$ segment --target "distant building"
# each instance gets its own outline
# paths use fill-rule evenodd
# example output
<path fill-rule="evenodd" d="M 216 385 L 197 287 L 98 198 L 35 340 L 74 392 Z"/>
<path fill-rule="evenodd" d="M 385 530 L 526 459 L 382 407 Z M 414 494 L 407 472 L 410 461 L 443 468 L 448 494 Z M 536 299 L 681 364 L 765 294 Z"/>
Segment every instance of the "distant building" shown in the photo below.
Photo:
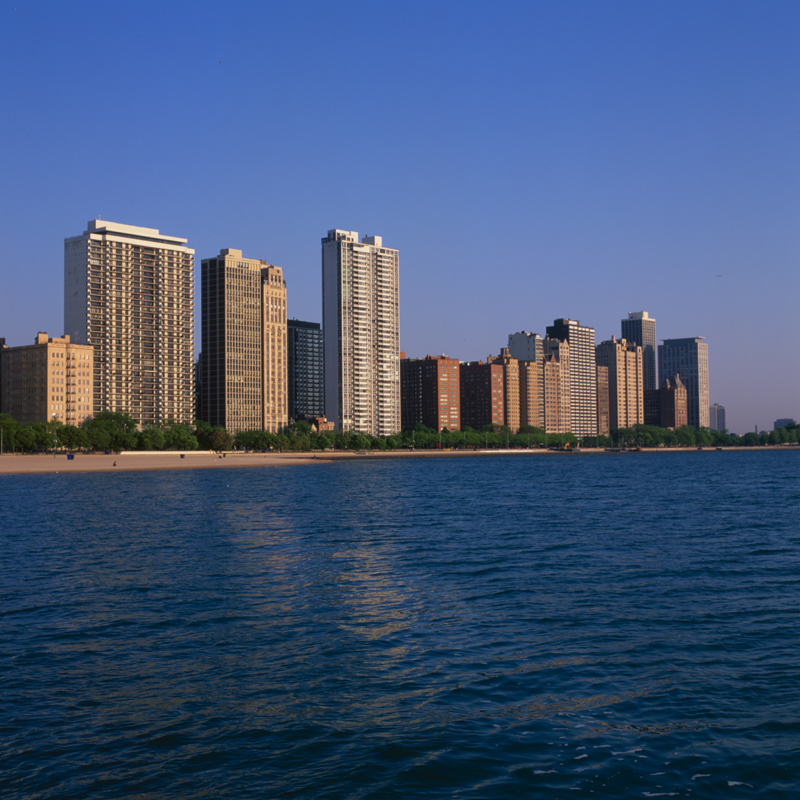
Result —
<path fill-rule="evenodd" d="M 773 430 L 781 427 L 786 427 L 789 425 L 795 425 L 796 423 L 794 419 L 788 418 L 781 419 L 775 420 Z"/>
<path fill-rule="evenodd" d="M 324 416 L 324 382 L 323 337 L 320 323 L 295 320 L 287 320 L 288 417 L 294 420 Z"/>
<path fill-rule="evenodd" d="M 709 407 L 709 426 L 711 430 L 718 431 L 723 431 L 727 429 L 725 415 L 726 407 L 715 403 Z"/>
<path fill-rule="evenodd" d="M 542 425 L 547 433 L 572 433 L 571 416 L 570 343 L 565 340 L 551 339 L 547 337 L 543 343 L 544 420 Z"/>
<path fill-rule="evenodd" d="M 354 430 L 376 436 L 390 435 L 401 430 L 401 400 L 399 342 L 399 250 L 384 247 L 380 236 L 364 237 L 359 244 L 357 232 L 333 229 L 322 241 L 323 324 L 326 416 L 342 431 Z"/>
<path fill-rule="evenodd" d="M 556 319 L 553 325 L 546 327 L 547 338 L 560 340 L 569 342 L 570 410 L 572 433 L 579 438 L 597 436 L 597 406 L 595 332 L 594 328 L 580 325 L 579 321 L 568 319 Z"/>
<path fill-rule="evenodd" d="M 64 316 L 66 332 L 73 344 L 91 345 L 95 348 L 94 369 L 94 412 L 111 411 L 129 414 L 138 424 L 171 420 L 190 424 L 194 419 L 194 251 L 186 246 L 186 239 L 163 235 L 158 230 L 92 219 L 83 235 L 64 239 Z"/>
<path fill-rule="evenodd" d="M 656 390 L 648 390 L 644 391 L 645 424 L 658 426 L 663 428 L 676 429 L 688 424 L 687 403 L 687 393 L 679 375 L 675 374 L 671 379 L 665 378 L 660 389 Z"/>
<path fill-rule="evenodd" d="M 634 343 L 628 343 L 625 339 L 617 340 L 612 336 L 612 340 L 604 341 L 596 347 L 597 365 L 608 367 L 609 424 L 611 429 L 630 428 L 644 422 L 643 394 L 643 354 L 642 347 Z"/>
<path fill-rule="evenodd" d="M 71 343 L 69 336 L 48 338 L 47 333 L 38 333 L 33 345 L 0 348 L 0 413 L 9 414 L 19 422 L 47 422 L 55 418 L 64 424 L 78 426 L 93 416 L 94 400 L 94 346 Z"/>
<path fill-rule="evenodd" d="M 460 430 L 461 425 L 460 402 L 460 367 L 459 362 L 446 356 L 427 356 L 423 359 L 404 359 L 400 361 L 402 425 L 403 429 L 410 428 L 419 423 L 438 431 L 446 428 L 451 431 Z"/>
<path fill-rule="evenodd" d="M 658 389 L 657 379 L 656 348 L 657 344 L 656 333 L 656 320 L 650 317 L 647 311 L 639 312 L 629 312 L 628 318 L 621 321 L 621 337 L 629 343 L 634 343 L 642 347 L 643 353 L 643 389 Z"/>
<path fill-rule="evenodd" d="M 514 433 L 518 432 L 520 425 L 520 380 L 519 361 L 509 355 L 508 348 L 503 348 L 499 357 L 488 356 L 487 363 L 501 365 L 503 369 L 504 424 Z"/>
<path fill-rule="evenodd" d="M 543 356 L 537 361 L 527 361 L 523 360 L 518 362 L 519 372 L 519 392 L 520 414 L 519 419 L 520 427 L 543 427 L 543 395 L 541 387 L 543 382 Z"/>
<path fill-rule="evenodd" d="M 225 428 L 232 433 L 251 430 L 279 431 L 288 424 L 286 287 L 282 269 L 264 261 L 243 257 L 241 249 L 223 249 L 218 256 L 201 260 L 202 347 L 201 370 L 201 406 L 204 422 Z"/>
<path fill-rule="evenodd" d="M 688 424 L 694 427 L 709 427 L 709 389 L 708 366 L 708 347 L 701 337 L 679 339 L 666 339 L 658 348 L 658 362 L 659 378 L 661 385 L 673 376 L 679 375 L 687 393 L 687 402 Z"/>
<path fill-rule="evenodd" d="M 460 362 L 461 427 L 469 427 L 477 430 L 487 425 L 505 425 L 504 398 L 504 370 L 502 364 L 486 364 L 480 360 L 476 362 Z"/>
<path fill-rule="evenodd" d="M 609 367 L 598 364 L 597 369 L 597 403 L 598 435 L 608 436 L 610 433 L 609 411 L 610 407 L 609 384 Z"/>
<path fill-rule="evenodd" d="M 526 405 L 527 411 L 521 414 L 520 425 L 543 426 L 544 414 L 544 377 L 543 373 L 544 353 L 543 339 L 539 334 L 523 331 L 508 335 L 508 351 L 510 356 L 517 359 L 520 364 L 520 369 L 525 371 L 526 388 L 522 388 L 523 375 L 521 371 L 520 376 L 521 385 L 520 392 L 525 394 L 525 399 L 520 401 Z M 522 367 L 522 363 L 535 363 L 538 367 L 538 374 L 536 381 L 538 396 L 535 398 L 530 393 L 531 380 L 529 367 Z M 532 405 L 535 399 L 539 406 L 536 415 L 537 423 L 523 421 L 523 419 L 533 419 Z"/>

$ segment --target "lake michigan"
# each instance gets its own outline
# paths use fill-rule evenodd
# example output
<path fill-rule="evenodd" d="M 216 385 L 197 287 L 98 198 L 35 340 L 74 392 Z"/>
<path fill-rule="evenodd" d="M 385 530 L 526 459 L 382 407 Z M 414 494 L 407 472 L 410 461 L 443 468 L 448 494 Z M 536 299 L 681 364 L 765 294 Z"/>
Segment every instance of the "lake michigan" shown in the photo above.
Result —
<path fill-rule="evenodd" d="M 800 794 L 800 453 L 774 451 L 398 459 L 281 467 L 0 477 L 0 794 L 5 798 L 425 798 L 590 797 L 797 798 Z"/>

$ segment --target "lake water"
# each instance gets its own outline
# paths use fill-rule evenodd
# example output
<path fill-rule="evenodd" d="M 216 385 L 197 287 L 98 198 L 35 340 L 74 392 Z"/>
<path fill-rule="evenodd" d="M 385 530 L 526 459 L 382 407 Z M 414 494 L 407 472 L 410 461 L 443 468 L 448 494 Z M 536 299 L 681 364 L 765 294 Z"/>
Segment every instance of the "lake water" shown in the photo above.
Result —
<path fill-rule="evenodd" d="M 272 468 L 0 477 L 0 794 L 5 798 L 423 798 L 591 797 L 796 798 L 800 795 L 800 452 L 688 453 L 395 460 Z"/>

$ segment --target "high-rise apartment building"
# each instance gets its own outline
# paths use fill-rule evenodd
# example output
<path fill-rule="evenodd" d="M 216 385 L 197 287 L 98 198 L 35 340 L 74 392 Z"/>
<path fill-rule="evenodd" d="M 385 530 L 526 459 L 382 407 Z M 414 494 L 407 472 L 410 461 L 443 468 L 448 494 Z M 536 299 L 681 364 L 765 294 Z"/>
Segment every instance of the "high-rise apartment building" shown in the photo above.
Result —
<path fill-rule="evenodd" d="M 643 348 L 635 343 L 628 343 L 625 339 L 617 340 L 613 335 L 611 340 L 605 341 L 598 345 L 596 349 L 597 366 L 608 367 L 609 428 L 629 428 L 644 422 L 643 383 Z"/>
<path fill-rule="evenodd" d="M 597 435 L 597 400 L 595 346 L 595 333 L 594 328 L 580 325 L 579 321 L 567 319 L 556 319 L 553 325 L 546 328 L 547 338 L 562 340 L 569 342 L 569 360 L 571 419 L 572 433 L 579 438 Z"/>
<path fill-rule="evenodd" d="M 420 423 L 437 431 L 445 429 L 452 431 L 460 430 L 461 425 L 460 402 L 460 362 L 445 355 L 437 356 L 428 355 L 423 359 L 402 359 L 400 363 L 401 370 L 402 428 L 406 429 Z"/>
<path fill-rule="evenodd" d="M 39 332 L 33 345 L 13 347 L 0 347 L 0 413 L 10 414 L 17 422 L 48 422 L 54 418 L 67 425 L 77 426 L 92 417 L 94 405 L 94 347 L 72 343 L 69 336 L 48 338 L 47 334 Z"/>
<path fill-rule="evenodd" d="M 250 430 L 277 432 L 288 424 L 286 286 L 281 268 L 260 260 L 244 258 L 240 249 L 223 249 L 217 257 L 201 260 L 201 347 L 201 405 L 204 421 L 225 428 L 232 433 Z"/>
<path fill-rule="evenodd" d="M 551 339 L 547 337 L 543 343 L 543 382 L 544 406 L 543 427 L 547 433 L 572 433 L 571 410 L 570 345 L 567 340 Z"/>
<path fill-rule="evenodd" d="M 287 324 L 288 346 L 288 389 L 289 417 L 294 420 L 321 417 L 325 414 L 324 403 L 323 337 L 320 323 L 290 320 Z"/>
<path fill-rule="evenodd" d="M 487 363 L 500 365 L 503 369 L 503 385 L 504 425 L 510 429 L 511 433 L 515 433 L 519 430 L 521 422 L 520 391 L 520 376 L 519 361 L 509 355 L 509 348 L 502 348 L 500 357 L 488 356 Z"/>
<path fill-rule="evenodd" d="M 597 364 L 597 404 L 598 436 L 608 436 L 610 433 L 610 406 L 609 383 L 609 367 Z"/>
<path fill-rule="evenodd" d="M 505 425 L 504 394 L 504 370 L 502 364 L 486 364 L 480 360 L 476 362 L 461 362 L 460 369 L 461 426 L 478 430 L 487 425 Z"/>
<path fill-rule="evenodd" d="M 675 375 L 679 374 L 687 393 L 687 402 L 688 424 L 696 427 L 709 427 L 709 391 L 708 368 L 708 348 L 702 337 L 667 339 L 658 348 L 658 362 L 659 378 L 660 384 Z"/>
<path fill-rule="evenodd" d="M 541 390 L 543 383 L 543 365 L 544 361 L 543 356 L 537 361 L 518 361 L 519 377 L 520 427 L 543 427 L 543 394 Z"/>
<path fill-rule="evenodd" d="M 647 311 L 639 312 L 629 312 L 627 319 L 621 320 L 621 337 L 629 343 L 633 343 L 642 347 L 643 355 L 643 379 L 644 389 L 658 389 L 656 357 L 656 320 L 650 317 Z"/>
<path fill-rule="evenodd" d="M 645 423 L 671 429 L 677 429 L 687 424 L 687 392 L 678 374 L 663 380 L 660 390 L 645 390 Z"/>
<path fill-rule="evenodd" d="M 192 423 L 194 408 L 194 251 L 186 246 L 186 239 L 161 235 L 159 230 L 94 220 L 82 235 L 65 239 L 64 313 L 66 333 L 74 344 L 92 345 L 95 349 L 93 412 L 110 411 L 128 413 L 138 424 L 170 420 L 183 423 Z"/>
<path fill-rule="evenodd" d="M 709 407 L 709 426 L 711 430 L 720 432 L 727 429 L 725 414 L 726 411 L 725 406 L 715 403 Z"/>
<path fill-rule="evenodd" d="M 509 355 L 518 360 L 521 366 L 525 361 L 537 364 L 539 368 L 539 373 L 537 378 L 538 390 L 538 423 L 523 422 L 524 412 L 521 418 L 521 425 L 532 425 L 537 427 L 544 422 L 544 397 L 543 390 L 544 386 L 543 361 L 543 340 L 539 334 L 523 331 L 508 335 L 508 347 Z M 526 395 L 525 402 L 529 403 L 534 401 L 533 396 Z M 523 380 L 522 373 L 519 380 Z M 525 391 L 521 386 L 521 393 Z"/>
<path fill-rule="evenodd" d="M 354 430 L 374 435 L 390 435 L 401 430 L 401 409 L 399 337 L 399 250 L 384 247 L 380 236 L 364 237 L 359 244 L 357 232 L 333 229 L 322 240 L 322 280 L 326 416 L 342 431 Z"/>

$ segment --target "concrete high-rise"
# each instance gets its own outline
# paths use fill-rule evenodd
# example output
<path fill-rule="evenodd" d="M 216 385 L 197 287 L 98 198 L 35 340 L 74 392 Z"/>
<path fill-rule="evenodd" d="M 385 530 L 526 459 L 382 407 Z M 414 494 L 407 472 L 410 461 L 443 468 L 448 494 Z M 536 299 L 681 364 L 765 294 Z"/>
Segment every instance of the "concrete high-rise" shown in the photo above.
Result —
<path fill-rule="evenodd" d="M 261 260 L 244 258 L 240 249 L 223 249 L 219 255 L 201 261 L 201 339 L 202 347 L 201 370 L 201 405 L 204 421 L 225 428 L 231 433 L 252 430 L 277 432 L 288 424 L 286 288 L 282 269 Z"/>
<path fill-rule="evenodd" d="M 568 319 L 556 319 L 553 325 L 546 328 L 546 333 L 548 338 L 569 342 L 569 357 L 571 433 L 580 438 L 587 436 L 593 437 L 597 435 L 597 406 L 595 332 L 594 328 L 580 325 L 579 321 Z"/>
<path fill-rule="evenodd" d="M 657 343 L 656 336 L 656 320 L 650 317 L 647 311 L 629 312 L 627 319 L 621 320 L 621 337 L 629 343 L 633 343 L 642 347 L 643 367 L 643 381 L 644 389 L 658 389 L 657 381 L 656 348 Z"/>
<path fill-rule="evenodd" d="M 625 339 L 617 340 L 613 338 L 600 344 L 596 348 L 597 365 L 608 367 L 609 429 L 622 428 L 630 428 L 635 425 L 644 423 L 643 384 L 643 366 L 642 347 L 634 343 L 628 343 Z"/>
<path fill-rule="evenodd" d="M 709 426 L 711 430 L 720 432 L 726 430 L 726 407 L 716 403 L 709 407 Z"/>
<path fill-rule="evenodd" d="M 93 412 L 110 411 L 128 413 L 138 424 L 171 420 L 182 423 L 192 423 L 194 411 L 194 251 L 186 246 L 186 239 L 161 235 L 158 230 L 98 220 L 92 220 L 83 235 L 65 239 L 64 314 L 66 334 L 74 344 L 92 345 L 94 349 Z"/>
<path fill-rule="evenodd" d="M 658 348 L 658 360 L 659 380 L 660 384 L 678 374 L 687 391 L 687 406 L 688 424 L 696 427 L 709 427 L 709 390 L 708 367 L 708 348 L 702 337 L 667 339 Z"/>
<path fill-rule="evenodd" d="M 357 232 L 333 229 L 322 240 L 322 278 L 326 416 L 342 431 L 352 430 L 375 435 L 390 435 L 401 430 L 401 410 L 399 324 L 399 250 L 384 247 L 380 236 L 364 237 L 359 244 Z"/>
<path fill-rule="evenodd" d="M 72 343 L 69 336 L 51 337 L 40 331 L 32 345 L 13 347 L 0 347 L 0 413 L 7 413 L 19 422 L 48 422 L 54 418 L 67 425 L 77 426 L 92 417 L 94 401 L 93 383 L 94 375 L 93 361 L 95 352 L 94 347 Z"/>
<path fill-rule="evenodd" d="M 324 403 L 323 337 L 320 324 L 290 319 L 287 324 L 288 332 L 288 389 L 289 417 L 294 420 L 321 417 L 325 414 Z"/>

